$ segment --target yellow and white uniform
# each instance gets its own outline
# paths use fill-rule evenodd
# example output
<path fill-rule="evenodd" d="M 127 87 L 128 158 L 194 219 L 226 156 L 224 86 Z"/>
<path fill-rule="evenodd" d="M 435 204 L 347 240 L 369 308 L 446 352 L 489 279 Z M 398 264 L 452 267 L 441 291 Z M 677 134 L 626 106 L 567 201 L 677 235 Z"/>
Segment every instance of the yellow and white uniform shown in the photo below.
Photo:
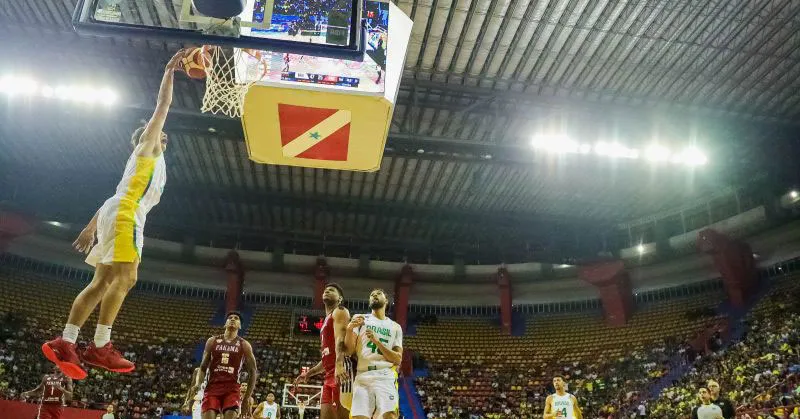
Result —
<path fill-rule="evenodd" d="M 552 411 L 556 416 L 556 418 L 563 419 L 575 419 L 575 406 L 572 400 L 572 396 L 569 392 L 563 395 L 559 395 L 556 393 L 551 394 L 552 406 Z"/>
<path fill-rule="evenodd" d="M 261 418 L 268 419 L 275 419 L 277 416 L 277 412 L 280 406 L 274 402 L 271 405 L 267 402 L 263 402 L 263 409 L 261 414 Z"/>
<path fill-rule="evenodd" d="M 87 263 L 93 266 L 115 262 L 133 262 L 141 259 L 143 243 L 143 229 L 148 212 L 159 202 L 166 182 L 166 168 L 163 154 L 157 157 L 142 157 L 137 155 L 144 146 L 140 144 L 135 148 L 126 165 L 124 173 L 114 195 L 105 202 L 98 212 L 97 227 L 97 243 L 91 250 L 86 260 Z"/>
<path fill-rule="evenodd" d="M 357 374 L 353 384 L 353 390 L 352 405 L 350 411 L 352 416 L 380 417 L 386 413 L 396 411 L 399 406 L 399 397 L 397 383 L 397 368 L 384 357 L 373 343 L 366 337 L 366 330 L 370 329 L 383 344 L 390 349 L 398 347 L 402 349 L 402 330 L 399 324 L 388 318 L 382 320 L 370 314 L 366 314 L 363 326 L 353 332 L 358 334 L 358 345 L 356 349 L 358 358 Z"/>

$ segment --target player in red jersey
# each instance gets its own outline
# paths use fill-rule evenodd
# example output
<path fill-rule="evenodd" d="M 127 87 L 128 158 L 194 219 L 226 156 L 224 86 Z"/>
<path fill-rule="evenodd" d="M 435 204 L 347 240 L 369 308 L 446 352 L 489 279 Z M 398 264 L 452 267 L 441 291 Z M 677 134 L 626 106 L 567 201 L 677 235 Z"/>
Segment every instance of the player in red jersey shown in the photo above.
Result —
<path fill-rule="evenodd" d="M 202 383 L 202 377 L 205 377 L 205 388 L 201 407 L 203 419 L 215 419 L 219 413 L 225 419 L 250 418 L 252 411 L 251 401 L 258 374 L 254 355 L 251 344 L 238 335 L 241 325 L 241 314 L 237 312 L 229 312 L 226 318 L 224 335 L 213 336 L 207 340 L 201 365 L 190 393 L 195 394 Z M 244 395 L 240 394 L 239 378 L 243 364 L 248 375 L 247 388 Z"/>
<path fill-rule="evenodd" d="M 22 393 L 21 396 L 26 399 L 35 395 L 40 397 L 40 407 L 37 419 L 61 419 L 63 414 L 63 405 L 65 401 L 69 401 L 73 394 L 73 384 L 71 379 L 67 377 L 56 367 L 53 373 L 44 375 L 40 384 L 35 389 Z"/>
<path fill-rule="evenodd" d="M 342 288 L 338 284 L 330 283 L 325 287 L 322 297 L 326 310 L 326 316 L 321 331 L 321 350 L 322 358 L 320 362 L 295 380 L 295 384 L 302 383 L 311 377 L 324 373 L 324 383 L 321 401 L 321 419 L 349 419 L 349 403 L 352 368 L 344 346 L 344 342 L 347 326 L 350 320 L 350 312 L 342 305 L 344 297 Z M 349 397 L 345 396 L 346 392 Z"/>

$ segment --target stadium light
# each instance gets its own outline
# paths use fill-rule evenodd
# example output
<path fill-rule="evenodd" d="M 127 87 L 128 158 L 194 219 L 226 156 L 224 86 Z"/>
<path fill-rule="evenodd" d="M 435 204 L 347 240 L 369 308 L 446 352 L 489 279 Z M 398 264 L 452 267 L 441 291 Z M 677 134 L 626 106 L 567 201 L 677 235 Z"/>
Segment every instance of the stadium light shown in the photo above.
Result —
<path fill-rule="evenodd" d="M 598 142 L 595 146 L 595 151 L 597 154 L 611 157 L 635 159 L 639 158 L 639 151 L 625 146 L 618 143 Z"/>
<path fill-rule="evenodd" d="M 636 248 L 637 253 L 640 255 L 644 254 L 645 250 L 645 248 L 643 244 L 639 244 Z"/>
<path fill-rule="evenodd" d="M 799 194 L 797 190 L 791 190 L 789 193 L 789 197 L 792 199 L 798 199 L 799 196 L 800 198 L 800 192 Z"/>
<path fill-rule="evenodd" d="M 12 97 L 15 96 L 29 96 L 27 97 L 40 96 L 49 99 L 54 98 L 66 101 L 76 102 L 90 104 L 98 104 L 113 105 L 118 99 L 117 93 L 106 87 L 97 87 L 72 85 L 58 86 L 54 87 L 49 85 L 39 83 L 35 80 L 28 77 L 8 75 L 0 78 L 0 92 Z"/>
<path fill-rule="evenodd" d="M 655 162 L 661 162 L 670 160 L 671 156 L 670 150 L 666 148 L 657 144 L 653 144 L 648 147 L 645 152 L 645 155 L 648 160 Z"/>
<path fill-rule="evenodd" d="M 581 149 L 581 144 L 573 140 L 566 135 L 562 134 L 551 134 L 547 135 L 536 135 L 532 140 L 531 144 L 534 148 L 557 153 L 578 153 Z"/>
<path fill-rule="evenodd" d="M 694 147 L 689 147 L 681 153 L 682 163 L 686 164 L 690 166 L 698 166 L 703 165 L 707 163 L 707 157 L 701 151 Z"/>

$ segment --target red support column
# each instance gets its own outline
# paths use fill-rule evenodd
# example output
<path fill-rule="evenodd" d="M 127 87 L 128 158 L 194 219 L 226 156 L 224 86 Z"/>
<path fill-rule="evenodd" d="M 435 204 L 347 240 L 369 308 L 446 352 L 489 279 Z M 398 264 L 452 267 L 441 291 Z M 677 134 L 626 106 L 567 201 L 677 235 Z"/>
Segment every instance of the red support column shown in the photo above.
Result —
<path fill-rule="evenodd" d="M 242 293 L 244 281 L 244 269 L 239 256 L 235 250 L 231 250 L 226 257 L 224 268 L 226 273 L 227 287 L 226 299 L 225 304 L 226 312 L 234 311 L 239 309 L 240 297 Z"/>
<path fill-rule="evenodd" d="M 408 313 L 410 293 L 410 289 L 414 281 L 416 275 L 413 269 L 410 265 L 404 265 L 396 279 L 395 284 L 395 308 L 394 313 L 395 321 L 401 326 L 403 331 L 406 331 L 408 319 Z"/>
<path fill-rule="evenodd" d="M 700 251 L 712 256 L 715 267 L 721 275 L 730 302 L 733 307 L 740 308 L 744 307 L 750 297 L 756 292 L 757 284 L 757 273 L 752 250 L 749 244 L 735 240 L 712 229 L 705 229 L 698 234 L 697 245 Z"/>
<path fill-rule="evenodd" d="M 0 211 L 0 253 L 5 252 L 10 244 L 15 238 L 29 233 L 33 228 L 32 222 L 26 217 L 13 213 L 2 211 Z"/>
<path fill-rule="evenodd" d="M 622 261 L 614 261 L 610 262 L 602 262 L 580 268 L 580 276 L 582 280 L 592 285 L 598 290 L 603 306 L 606 321 L 613 326 L 620 326 L 626 323 L 633 311 L 633 301 L 630 277 Z"/>
<path fill-rule="evenodd" d="M 511 276 L 505 267 L 499 267 L 496 276 L 496 281 L 499 293 L 501 320 L 501 326 L 504 333 L 509 334 L 511 333 L 512 323 L 512 295 Z"/>
<path fill-rule="evenodd" d="M 327 284 L 330 270 L 325 259 L 321 257 L 317 259 L 314 271 L 314 288 L 313 301 L 312 305 L 314 309 L 324 309 L 324 304 L 322 300 L 322 295 Z"/>

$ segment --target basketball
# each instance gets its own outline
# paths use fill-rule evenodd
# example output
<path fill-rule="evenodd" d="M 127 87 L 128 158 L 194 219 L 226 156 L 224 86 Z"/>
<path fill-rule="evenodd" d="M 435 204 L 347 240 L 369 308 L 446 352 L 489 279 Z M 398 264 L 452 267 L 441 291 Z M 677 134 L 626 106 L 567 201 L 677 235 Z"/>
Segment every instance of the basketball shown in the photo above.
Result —
<path fill-rule="evenodd" d="M 203 46 L 189 50 L 183 58 L 182 61 L 183 70 L 190 78 L 197 79 L 204 79 L 206 76 L 206 68 L 211 62 L 211 55 L 208 47 Z"/>

